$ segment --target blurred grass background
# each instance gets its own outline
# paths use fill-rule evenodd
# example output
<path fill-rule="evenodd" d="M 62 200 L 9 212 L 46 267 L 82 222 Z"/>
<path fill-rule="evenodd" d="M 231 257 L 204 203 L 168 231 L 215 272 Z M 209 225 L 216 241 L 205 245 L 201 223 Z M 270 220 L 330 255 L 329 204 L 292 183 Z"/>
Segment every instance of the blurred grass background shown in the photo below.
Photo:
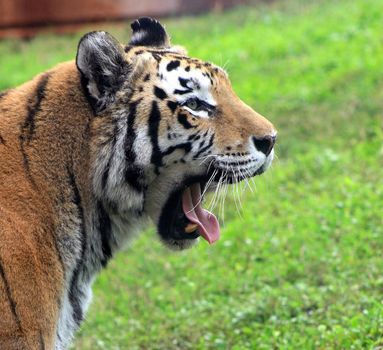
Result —
<path fill-rule="evenodd" d="M 383 2 L 379 0 L 283 0 L 237 8 L 225 13 L 164 20 L 174 43 L 186 46 L 191 55 L 225 66 L 240 97 L 273 122 L 279 131 L 277 150 L 278 158 L 269 172 L 256 180 L 256 193 L 247 190 L 243 196 L 243 207 L 239 216 L 232 196 L 226 204 L 222 239 L 212 247 L 203 242 L 189 252 L 173 253 L 161 246 L 152 230 L 146 232 L 130 247 L 119 253 L 95 282 L 93 303 L 73 349 L 381 349 L 383 345 L 383 89 Z M 40 36 L 30 41 L 0 41 L 0 90 L 14 86 L 61 61 L 74 58 L 81 33 L 73 36 Z M 106 28 L 123 42 L 128 42 L 128 25 Z"/>

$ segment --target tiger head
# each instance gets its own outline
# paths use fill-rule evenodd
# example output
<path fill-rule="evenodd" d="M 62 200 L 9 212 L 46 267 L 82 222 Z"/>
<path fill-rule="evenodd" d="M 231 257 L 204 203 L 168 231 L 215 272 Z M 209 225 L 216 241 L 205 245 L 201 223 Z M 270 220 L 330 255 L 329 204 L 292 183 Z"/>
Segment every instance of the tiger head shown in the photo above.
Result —
<path fill-rule="evenodd" d="M 84 89 L 96 116 L 93 124 L 92 155 L 92 180 L 96 196 L 101 199 L 110 212 L 116 227 L 120 228 L 149 216 L 155 224 L 162 241 L 172 248 L 181 249 L 191 246 L 200 235 L 211 244 L 219 238 L 219 224 L 215 216 L 202 208 L 203 194 L 221 184 L 228 184 L 261 174 L 270 167 L 274 154 L 276 131 L 270 122 L 247 105 L 234 93 L 227 74 L 222 68 L 198 59 L 188 57 L 183 48 L 170 46 L 169 38 L 161 24 L 151 18 L 142 18 L 132 23 L 133 35 L 128 45 L 124 46 L 106 32 L 93 32 L 84 36 L 80 42 L 76 61 Z"/>

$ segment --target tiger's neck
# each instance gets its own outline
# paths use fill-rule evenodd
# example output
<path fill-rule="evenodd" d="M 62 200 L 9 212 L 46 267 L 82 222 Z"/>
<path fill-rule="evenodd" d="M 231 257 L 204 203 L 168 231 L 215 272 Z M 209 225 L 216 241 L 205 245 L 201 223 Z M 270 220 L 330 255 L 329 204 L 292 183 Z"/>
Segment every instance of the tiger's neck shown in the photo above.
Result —
<path fill-rule="evenodd" d="M 25 170 L 31 191 L 38 193 L 54 217 L 56 239 L 64 276 L 57 329 L 57 348 L 66 348 L 83 319 L 91 298 L 91 285 L 96 275 L 108 262 L 112 256 L 147 220 L 143 211 L 146 187 L 144 170 L 132 167 L 125 151 L 128 134 L 128 114 L 95 116 L 84 94 L 79 75 L 73 61 L 61 65 L 36 79 L 27 86 L 21 87 L 34 103 L 33 122 L 28 114 L 21 129 L 22 149 L 28 162 Z"/>

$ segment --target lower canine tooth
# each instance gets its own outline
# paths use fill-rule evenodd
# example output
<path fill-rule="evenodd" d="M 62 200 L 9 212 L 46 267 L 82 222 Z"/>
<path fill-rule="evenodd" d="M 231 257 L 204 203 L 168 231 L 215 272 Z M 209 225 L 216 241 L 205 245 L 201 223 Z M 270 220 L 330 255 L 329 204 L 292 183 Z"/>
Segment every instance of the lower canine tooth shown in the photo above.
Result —
<path fill-rule="evenodd" d="M 195 231 L 198 227 L 198 225 L 197 224 L 193 224 L 192 223 L 188 224 L 185 228 L 185 232 L 187 233 L 191 233 Z"/>

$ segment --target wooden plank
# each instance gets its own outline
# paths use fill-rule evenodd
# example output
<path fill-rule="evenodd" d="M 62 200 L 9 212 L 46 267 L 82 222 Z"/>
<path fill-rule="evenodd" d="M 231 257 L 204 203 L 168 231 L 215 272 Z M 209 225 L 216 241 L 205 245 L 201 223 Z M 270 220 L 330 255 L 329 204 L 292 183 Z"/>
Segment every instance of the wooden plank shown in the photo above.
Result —
<path fill-rule="evenodd" d="M 0 38 L 11 37 L 31 37 L 42 31 L 44 32 L 48 31 L 58 33 L 66 33 L 73 32 L 79 29 L 79 24 L 84 24 L 92 22 L 101 22 L 131 19 L 143 16 L 150 16 L 157 17 L 172 16 L 182 14 L 193 14 L 214 9 L 219 10 L 226 7 L 246 2 L 246 0 L 136 0 L 0 0 Z"/>
<path fill-rule="evenodd" d="M 75 0 L 0 0 L 0 28 L 10 27 L 38 25 L 62 23 L 74 23 L 90 21 L 101 21 L 125 18 L 132 18 L 146 13 L 155 16 L 162 16 L 175 13 L 179 10 L 181 0 L 163 0 L 159 1 L 145 0 Z"/>

